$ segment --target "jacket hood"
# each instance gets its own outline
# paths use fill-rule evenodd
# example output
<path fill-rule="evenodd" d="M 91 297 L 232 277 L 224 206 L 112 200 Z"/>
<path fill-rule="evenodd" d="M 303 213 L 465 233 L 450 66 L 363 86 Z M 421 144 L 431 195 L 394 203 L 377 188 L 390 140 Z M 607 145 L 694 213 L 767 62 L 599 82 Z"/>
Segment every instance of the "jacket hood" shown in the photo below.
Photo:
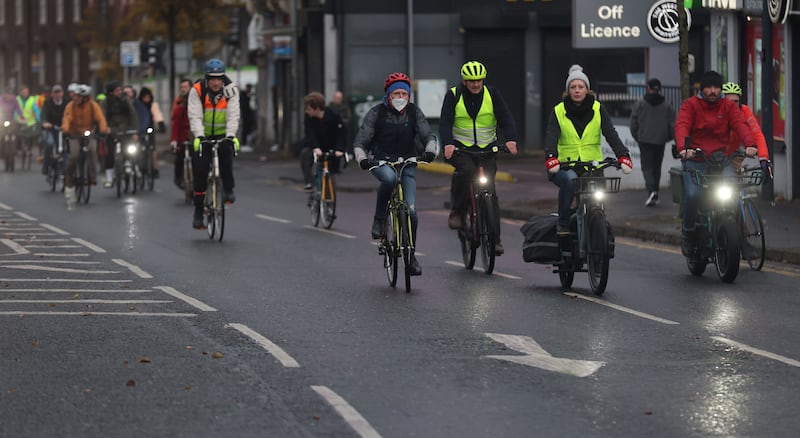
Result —
<path fill-rule="evenodd" d="M 658 93 L 647 93 L 644 97 L 645 101 L 652 106 L 656 106 L 659 105 L 665 101 L 665 97 L 662 95 Z"/>

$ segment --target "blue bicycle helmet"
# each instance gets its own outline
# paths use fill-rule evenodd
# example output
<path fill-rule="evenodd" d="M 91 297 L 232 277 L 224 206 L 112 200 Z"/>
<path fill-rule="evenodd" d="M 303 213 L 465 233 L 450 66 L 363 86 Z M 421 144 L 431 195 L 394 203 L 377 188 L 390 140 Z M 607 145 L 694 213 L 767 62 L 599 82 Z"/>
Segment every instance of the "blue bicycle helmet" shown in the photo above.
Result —
<path fill-rule="evenodd" d="M 205 65 L 206 76 L 221 76 L 225 74 L 225 65 L 223 61 L 219 59 L 215 58 L 207 61 Z"/>

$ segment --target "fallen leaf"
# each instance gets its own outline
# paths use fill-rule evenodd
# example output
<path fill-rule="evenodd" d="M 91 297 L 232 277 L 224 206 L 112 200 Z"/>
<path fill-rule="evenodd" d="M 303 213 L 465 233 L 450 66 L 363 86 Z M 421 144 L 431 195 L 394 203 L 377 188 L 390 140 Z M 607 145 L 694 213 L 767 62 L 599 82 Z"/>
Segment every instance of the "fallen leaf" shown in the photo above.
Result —
<path fill-rule="evenodd" d="M 90 393 L 91 393 L 91 389 L 87 388 L 84 388 L 82 392 L 87 395 Z"/>
<path fill-rule="evenodd" d="M 131 387 L 136 386 L 136 384 L 134 380 L 128 380 L 125 385 Z"/>
<path fill-rule="evenodd" d="M 215 352 L 212 354 L 212 358 L 219 359 L 224 357 L 223 353 L 219 352 Z"/>
<path fill-rule="evenodd" d="M 187 386 L 184 387 L 184 390 L 187 391 L 191 391 L 192 389 L 192 387 L 187 385 Z"/>
<path fill-rule="evenodd" d="M 38 341 L 32 341 L 31 344 L 33 347 L 37 347 L 38 345 Z"/>
<path fill-rule="evenodd" d="M 316 421 L 318 421 L 322 418 L 318 415 L 314 415 L 313 418 Z"/>
<path fill-rule="evenodd" d="M 81 296 L 80 295 L 79 293 L 75 293 L 72 297 L 73 299 L 77 299 Z"/>
<path fill-rule="evenodd" d="M 208 355 L 208 352 L 203 351 L 202 354 L 204 355 Z"/>
<path fill-rule="evenodd" d="M 141 363 L 151 363 L 152 361 L 149 357 L 145 356 L 144 356 L 138 361 Z"/>
<path fill-rule="evenodd" d="M 193 346 L 189 345 L 188 344 L 185 348 L 188 350 L 194 349 L 193 348 Z"/>

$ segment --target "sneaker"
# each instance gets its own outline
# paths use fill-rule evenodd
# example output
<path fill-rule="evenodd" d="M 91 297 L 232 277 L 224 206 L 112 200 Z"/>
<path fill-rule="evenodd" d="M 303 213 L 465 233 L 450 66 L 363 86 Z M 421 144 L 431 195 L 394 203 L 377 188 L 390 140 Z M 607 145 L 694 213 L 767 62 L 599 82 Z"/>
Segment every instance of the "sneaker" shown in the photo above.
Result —
<path fill-rule="evenodd" d="M 378 219 L 374 219 L 371 230 L 371 234 L 373 239 L 382 239 L 385 235 L 385 228 L 384 221 Z"/>
<path fill-rule="evenodd" d="M 570 233 L 569 226 L 567 225 L 557 224 L 557 235 L 562 236 L 568 236 Z"/>
<path fill-rule="evenodd" d="M 195 229 L 201 230 L 205 229 L 204 223 L 203 220 L 203 212 L 202 208 L 195 208 L 192 225 Z"/>
<path fill-rule="evenodd" d="M 307 192 L 311 192 L 312 190 L 312 184 L 310 183 L 306 183 L 304 186 L 304 191 Z"/>
<path fill-rule="evenodd" d="M 415 276 L 417 276 L 421 275 L 421 268 L 414 254 L 411 254 L 410 261 L 410 265 L 408 268 L 410 272 L 410 275 Z"/>
<path fill-rule="evenodd" d="M 504 248 L 502 244 L 503 243 L 497 242 L 495 245 L 494 250 L 495 256 L 500 256 L 504 254 Z"/>
<path fill-rule="evenodd" d="M 462 216 L 459 212 L 451 211 L 449 215 L 448 221 L 448 225 L 450 229 L 461 229 L 463 226 Z"/>
<path fill-rule="evenodd" d="M 235 195 L 232 190 L 224 193 L 224 202 L 228 204 L 232 204 L 234 203 L 236 199 Z"/>
<path fill-rule="evenodd" d="M 645 205 L 648 207 L 652 207 L 658 204 L 659 202 L 658 197 L 658 193 L 656 192 L 651 192 L 649 196 L 646 201 Z"/>
<path fill-rule="evenodd" d="M 109 180 L 108 180 L 103 183 L 103 187 L 108 189 L 113 187 L 113 182 Z"/>

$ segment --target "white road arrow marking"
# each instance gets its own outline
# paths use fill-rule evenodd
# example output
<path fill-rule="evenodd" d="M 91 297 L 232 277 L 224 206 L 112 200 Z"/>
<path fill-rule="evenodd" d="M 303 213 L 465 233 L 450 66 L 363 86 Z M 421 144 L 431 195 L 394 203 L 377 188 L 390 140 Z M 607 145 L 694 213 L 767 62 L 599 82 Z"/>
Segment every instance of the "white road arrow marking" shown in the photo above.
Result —
<path fill-rule="evenodd" d="M 517 355 L 489 355 L 484 357 L 512 362 L 579 377 L 586 377 L 592 374 L 607 362 L 578 360 L 554 357 L 540 346 L 537 342 L 530 337 L 526 336 L 486 333 L 486 336 L 497 342 L 501 343 L 514 350 L 525 354 L 521 356 Z"/>

